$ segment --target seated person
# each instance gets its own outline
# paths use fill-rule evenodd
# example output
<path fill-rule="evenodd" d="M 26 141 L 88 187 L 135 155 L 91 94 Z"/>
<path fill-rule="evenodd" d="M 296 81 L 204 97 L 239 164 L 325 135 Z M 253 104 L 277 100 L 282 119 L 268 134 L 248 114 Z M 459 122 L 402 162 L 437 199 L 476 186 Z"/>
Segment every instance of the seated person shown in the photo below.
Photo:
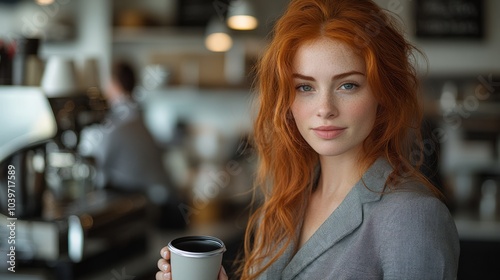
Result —
<path fill-rule="evenodd" d="M 144 192 L 153 203 L 162 207 L 161 216 L 169 220 L 168 225 L 172 228 L 172 221 L 178 227 L 184 225 L 178 206 L 180 202 L 179 195 L 163 164 L 163 151 L 158 145 L 145 124 L 138 104 L 134 100 L 132 94 L 135 84 L 135 73 L 131 66 L 123 62 L 118 62 L 113 65 L 110 82 L 105 91 L 105 95 L 109 104 L 110 109 L 103 124 L 98 129 L 92 149 L 91 155 L 95 160 L 99 176 L 100 185 L 116 190 L 127 192 Z M 174 216 L 177 221 L 172 220 Z"/>

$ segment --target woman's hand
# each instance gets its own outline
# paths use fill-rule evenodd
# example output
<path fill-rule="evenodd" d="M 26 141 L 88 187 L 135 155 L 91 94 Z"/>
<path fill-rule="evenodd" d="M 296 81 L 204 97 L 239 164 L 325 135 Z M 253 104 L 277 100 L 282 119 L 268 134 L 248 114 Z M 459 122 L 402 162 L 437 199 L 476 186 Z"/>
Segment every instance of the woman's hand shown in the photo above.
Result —
<path fill-rule="evenodd" d="M 162 258 L 159 259 L 157 265 L 160 270 L 156 274 L 156 280 L 170 280 L 172 279 L 171 275 L 170 256 L 170 252 L 166 246 L 161 249 L 160 254 Z M 218 276 L 218 280 L 228 280 L 228 277 L 222 265 Z"/>
<path fill-rule="evenodd" d="M 171 270 L 169 261 L 170 259 L 170 252 L 166 246 L 161 249 L 160 254 L 162 258 L 159 259 L 157 265 L 160 270 L 156 274 L 156 280 L 171 280 Z"/>

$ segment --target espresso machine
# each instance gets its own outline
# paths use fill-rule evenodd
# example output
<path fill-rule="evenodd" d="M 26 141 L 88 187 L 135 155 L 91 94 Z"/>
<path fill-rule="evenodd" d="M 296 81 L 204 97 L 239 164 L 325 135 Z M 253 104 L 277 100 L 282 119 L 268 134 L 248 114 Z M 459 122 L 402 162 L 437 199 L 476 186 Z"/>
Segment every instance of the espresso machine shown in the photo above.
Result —
<path fill-rule="evenodd" d="M 132 254 L 146 250 L 148 222 L 147 217 L 147 200 L 143 195 L 117 193 L 95 187 L 94 180 L 95 169 L 91 161 L 80 155 L 70 148 L 78 139 L 78 131 L 82 123 L 82 114 L 88 121 L 89 107 L 84 105 L 94 101 L 83 95 L 73 97 L 49 99 L 39 87 L 17 86 L 0 86 L 0 237 L 0 279 L 10 279 L 9 274 L 3 275 L 14 263 L 17 276 L 22 275 L 23 271 L 29 274 L 31 269 L 43 269 L 48 276 L 42 279 L 75 279 L 75 275 L 95 269 L 96 261 L 104 255 L 123 254 L 124 247 Z M 14 245 L 15 257 L 8 257 Z M 15 231 L 11 231 L 6 225 L 15 225 Z M 75 105 L 73 110 L 68 109 L 69 104 Z M 73 124 L 67 120 L 74 120 Z M 136 251 L 130 251 L 134 247 Z"/>

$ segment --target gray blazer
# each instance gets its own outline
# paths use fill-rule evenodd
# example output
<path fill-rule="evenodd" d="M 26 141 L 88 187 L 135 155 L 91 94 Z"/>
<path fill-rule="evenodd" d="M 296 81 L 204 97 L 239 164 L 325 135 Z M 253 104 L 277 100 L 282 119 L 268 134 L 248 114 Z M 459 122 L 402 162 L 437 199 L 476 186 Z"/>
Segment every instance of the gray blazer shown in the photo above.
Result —
<path fill-rule="evenodd" d="M 362 180 L 356 184 L 340 205 L 294 256 L 294 249 L 290 247 L 259 279 L 263 280 L 292 279 L 322 280 L 327 279 L 384 279 L 405 280 L 456 279 L 459 255 L 459 239 L 453 219 L 445 205 L 431 194 L 421 184 L 409 183 L 400 186 L 402 190 L 382 195 L 387 177 L 393 169 L 384 159 L 379 159 L 365 173 Z"/>

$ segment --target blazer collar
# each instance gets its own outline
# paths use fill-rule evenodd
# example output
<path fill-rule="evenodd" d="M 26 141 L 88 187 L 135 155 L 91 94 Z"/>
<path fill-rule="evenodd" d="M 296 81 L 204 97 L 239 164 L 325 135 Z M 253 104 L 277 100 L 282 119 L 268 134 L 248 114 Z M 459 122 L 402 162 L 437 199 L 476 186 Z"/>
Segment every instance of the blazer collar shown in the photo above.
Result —
<path fill-rule="evenodd" d="M 392 168 L 385 159 L 377 159 L 365 173 L 360 181 L 357 182 L 342 202 L 337 208 L 318 229 L 296 254 L 292 256 L 294 249 L 290 246 L 285 253 L 270 269 L 277 272 L 282 270 L 282 279 L 292 279 L 319 256 L 346 236 L 354 231 L 362 223 L 363 217 L 363 204 L 374 201 L 380 200 L 388 175 L 392 172 Z M 272 273 L 271 275 L 280 275 Z M 288 264 L 286 263 L 292 258 Z"/>

